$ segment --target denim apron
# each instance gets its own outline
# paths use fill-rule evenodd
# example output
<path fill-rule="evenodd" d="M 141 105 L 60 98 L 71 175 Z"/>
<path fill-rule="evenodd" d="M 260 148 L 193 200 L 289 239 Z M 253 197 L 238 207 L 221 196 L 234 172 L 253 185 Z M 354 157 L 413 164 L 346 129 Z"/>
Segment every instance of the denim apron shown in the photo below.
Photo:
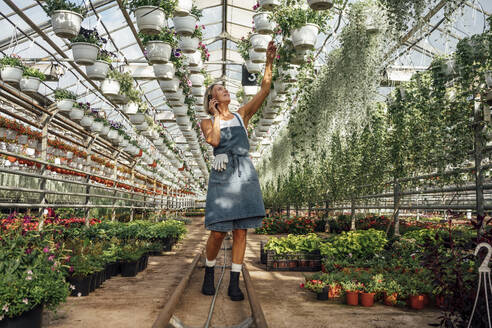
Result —
<path fill-rule="evenodd" d="M 243 229 L 260 227 L 265 216 L 265 209 L 257 173 L 249 156 L 249 142 L 245 128 L 242 121 L 237 114 L 232 113 L 239 122 L 240 126 L 225 127 L 220 130 L 220 144 L 214 148 L 214 156 L 221 154 L 227 154 L 229 160 L 224 171 L 218 171 L 212 168 L 209 178 L 206 202 L 205 225 L 207 229 L 219 231 L 230 231 L 234 229 Z"/>

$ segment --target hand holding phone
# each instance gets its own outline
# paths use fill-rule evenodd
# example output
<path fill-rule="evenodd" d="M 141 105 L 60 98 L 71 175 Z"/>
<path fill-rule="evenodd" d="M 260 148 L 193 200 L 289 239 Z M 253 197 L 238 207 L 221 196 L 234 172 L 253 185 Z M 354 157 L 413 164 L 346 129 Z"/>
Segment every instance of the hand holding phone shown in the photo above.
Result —
<path fill-rule="evenodd" d="M 212 95 L 208 95 L 209 106 L 209 110 L 214 116 L 219 114 L 218 106 L 218 102 Z"/>

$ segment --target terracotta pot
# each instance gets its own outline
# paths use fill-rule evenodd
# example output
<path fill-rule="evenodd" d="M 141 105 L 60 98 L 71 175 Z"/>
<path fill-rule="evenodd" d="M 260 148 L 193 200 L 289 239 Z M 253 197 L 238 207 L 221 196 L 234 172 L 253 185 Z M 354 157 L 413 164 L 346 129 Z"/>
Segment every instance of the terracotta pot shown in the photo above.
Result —
<path fill-rule="evenodd" d="M 393 293 L 389 295 L 386 294 L 386 291 L 384 294 L 383 303 L 388 306 L 393 306 L 395 305 L 397 301 L 397 297 L 398 295 L 397 293 Z"/>
<path fill-rule="evenodd" d="M 420 310 L 424 308 L 424 295 L 413 295 L 415 296 L 410 296 L 409 299 L 410 307 L 413 309 Z"/>
<path fill-rule="evenodd" d="M 361 305 L 367 307 L 372 307 L 374 304 L 374 299 L 375 293 L 361 293 Z"/>
<path fill-rule="evenodd" d="M 280 260 L 279 262 L 279 266 L 277 267 L 282 268 L 288 268 L 288 262 L 284 260 Z"/>
<path fill-rule="evenodd" d="M 289 260 L 288 263 L 288 267 L 291 268 L 295 268 L 299 265 L 298 264 L 297 260 Z"/>
<path fill-rule="evenodd" d="M 423 303 L 424 301 L 424 306 L 427 306 L 429 303 L 429 295 L 427 294 L 422 295 L 424 296 Z"/>
<path fill-rule="evenodd" d="M 358 297 L 359 293 L 358 292 L 354 292 L 346 291 L 346 301 L 347 305 L 357 306 L 358 304 Z"/>
<path fill-rule="evenodd" d="M 440 295 L 436 295 L 435 298 L 435 303 L 436 307 L 440 307 L 439 308 L 444 306 L 444 300 L 445 302 L 444 296 Z"/>

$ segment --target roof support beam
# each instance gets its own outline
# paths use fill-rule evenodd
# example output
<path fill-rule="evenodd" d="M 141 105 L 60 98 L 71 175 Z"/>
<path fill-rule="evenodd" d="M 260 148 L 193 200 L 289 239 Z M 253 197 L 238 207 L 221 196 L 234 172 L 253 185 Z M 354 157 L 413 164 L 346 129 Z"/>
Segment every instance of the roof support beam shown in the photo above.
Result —
<path fill-rule="evenodd" d="M 224 36 L 228 35 L 227 30 L 227 0 L 222 0 L 222 31 L 221 35 Z M 225 62 L 227 59 L 227 49 L 226 44 L 227 46 L 227 41 L 226 37 L 223 37 L 222 44 L 222 61 L 223 59 L 224 63 L 222 66 L 222 76 L 226 76 L 226 66 Z"/>

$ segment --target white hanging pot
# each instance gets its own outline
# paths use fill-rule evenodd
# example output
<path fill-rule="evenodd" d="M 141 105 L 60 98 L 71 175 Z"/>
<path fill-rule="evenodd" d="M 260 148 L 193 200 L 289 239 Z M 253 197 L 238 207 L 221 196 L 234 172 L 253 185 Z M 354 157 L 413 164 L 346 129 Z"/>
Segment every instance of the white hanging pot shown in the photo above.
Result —
<path fill-rule="evenodd" d="M 192 95 L 198 97 L 203 97 L 205 93 L 205 88 L 204 86 L 194 87 L 193 85 L 192 90 Z"/>
<path fill-rule="evenodd" d="M 203 95 L 201 96 L 199 96 L 195 97 L 195 101 L 196 105 L 201 106 L 204 104 L 204 100 L 203 97 L 204 99 Z"/>
<path fill-rule="evenodd" d="M 192 83 L 193 88 L 194 87 L 201 87 L 204 83 L 205 78 L 203 74 L 198 74 L 194 73 L 196 74 L 190 74 L 189 80 L 190 79 Z"/>
<path fill-rule="evenodd" d="M 105 96 L 109 96 L 109 97 L 118 95 L 120 88 L 120 84 L 117 80 L 111 79 L 104 79 L 100 87 L 101 91 Z"/>
<path fill-rule="evenodd" d="M 269 126 L 273 124 L 274 123 L 274 119 L 271 119 L 261 118 L 259 122 L 259 124 L 265 126 Z"/>
<path fill-rule="evenodd" d="M 106 77 L 110 66 L 108 62 L 100 60 L 96 60 L 93 65 L 86 66 L 86 73 L 87 75 L 91 80 L 100 81 L 104 80 Z"/>
<path fill-rule="evenodd" d="M 178 35 L 186 36 L 190 36 L 193 34 L 198 18 L 194 15 L 187 15 L 189 16 L 178 17 L 180 16 L 176 17 L 173 18 L 174 26 L 175 30 Z"/>
<path fill-rule="evenodd" d="M 317 38 L 319 31 L 319 27 L 314 24 L 309 23 L 304 26 L 297 28 L 292 31 L 292 41 L 295 49 L 301 50 L 305 50 L 314 48 Z"/>
<path fill-rule="evenodd" d="M 176 123 L 180 126 L 187 126 L 191 125 L 191 124 L 190 120 L 188 116 L 177 116 L 176 119 Z"/>
<path fill-rule="evenodd" d="M 103 122 L 99 121 L 94 121 L 90 127 L 90 129 L 92 132 L 96 132 L 98 133 L 102 131 L 103 127 Z"/>
<path fill-rule="evenodd" d="M 137 103 L 133 102 L 129 102 L 123 106 L 123 112 L 128 115 L 132 114 L 136 114 L 138 112 L 139 106 Z"/>
<path fill-rule="evenodd" d="M 186 116 L 187 114 L 188 108 L 185 106 L 176 106 L 178 107 L 173 107 L 173 109 L 172 109 L 175 116 L 175 117 L 180 116 Z"/>
<path fill-rule="evenodd" d="M 278 68 L 279 74 L 286 82 L 296 82 L 297 80 L 297 76 L 298 72 L 297 67 L 289 67 L 288 69 L 284 69 L 281 67 Z"/>
<path fill-rule="evenodd" d="M 275 27 L 275 23 L 269 19 L 268 15 L 270 14 L 266 12 L 260 12 L 253 15 L 254 24 L 255 28 L 255 32 L 261 34 L 272 34 L 274 31 Z"/>
<path fill-rule="evenodd" d="M 39 78 L 35 77 L 28 77 L 24 76 L 20 81 L 20 88 L 22 92 L 29 93 L 36 93 L 38 92 L 41 81 Z"/>
<path fill-rule="evenodd" d="M 89 115 L 85 115 L 82 119 L 81 118 L 80 125 L 87 128 L 91 126 L 92 125 L 94 121 L 94 117 L 93 117 Z"/>
<path fill-rule="evenodd" d="M 144 122 L 135 126 L 138 131 L 144 131 L 148 129 L 148 125 L 147 122 Z"/>
<path fill-rule="evenodd" d="M 299 65 L 303 64 L 306 60 L 309 53 L 309 50 L 299 50 L 297 48 L 294 54 L 291 58 L 291 64 L 298 65 Z"/>
<path fill-rule="evenodd" d="M 163 28 L 167 26 L 167 22 L 164 10 L 161 8 L 154 6 L 143 6 L 135 9 L 135 14 L 139 31 L 144 34 L 153 35 L 159 34 Z"/>
<path fill-rule="evenodd" d="M 253 49 L 249 49 L 249 53 L 250 59 L 253 63 L 265 63 L 266 61 L 266 54 L 263 52 L 257 52 Z"/>
<path fill-rule="evenodd" d="M 275 81 L 274 82 L 274 88 L 277 94 L 286 94 L 287 92 L 288 87 L 289 87 L 287 83 L 286 83 L 281 80 L 277 80 Z"/>
<path fill-rule="evenodd" d="M 153 142 L 156 147 L 158 147 L 162 145 L 163 145 L 163 140 L 162 138 L 158 138 L 153 141 Z"/>
<path fill-rule="evenodd" d="M 177 3 L 177 5 L 174 12 L 174 16 L 188 16 L 192 8 L 193 3 L 192 0 L 178 0 Z"/>
<path fill-rule="evenodd" d="M 118 131 L 114 129 L 110 129 L 110 130 L 107 135 L 107 138 L 110 140 L 114 140 L 118 138 Z"/>
<path fill-rule="evenodd" d="M 259 0 L 259 3 L 262 8 L 266 10 L 271 11 L 280 5 L 280 1 L 278 0 Z"/>
<path fill-rule="evenodd" d="M 56 104 L 59 112 L 70 112 L 75 102 L 74 100 L 70 99 L 59 99 L 61 100 L 57 100 Z"/>
<path fill-rule="evenodd" d="M 197 51 L 199 44 L 199 39 L 197 38 L 193 38 L 190 36 L 180 36 L 178 40 L 178 45 L 182 52 L 185 53 L 193 53 Z"/>
<path fill-rule="evenodd" d="M 307 0 L 307 2 L 309 6 L 311 9 L 316 11 L 321 10 L 327 10 L 332 8 L 333 6 L 333 1 L 331 0 Z"/>
<path fill-rule="evenodd" d="M 256 74 L 261 72 L 262 70 L 262 65 L 257 63 L 253 63 L 251 60 L 247 60 L 245 63 L 247 71 L 252 74 Z"/>
<path fill-rule="evenodd" d="M 120 147 L 125 147 L 129 144 L 129 140 L 124 138 L 122 138 L 124 139 L 120 141 L 119 144 Z"/>
<path fill-rule="evenodd" d="M 165 96 L 167 100 L 177 100 L 181 99 L 182 96 L 183 98 L 183 91 L 180 87 L 176 92 L 168 92 L 164 93 Z"/>
<path fill-rule="evenodd" d="M 484 77 L 488 88 L 492 88 L 492 71 L 487 71 L 484 73 Z"/>
<path fill-rule="evenodd" d="M 257 52 L 266 52 L 268 45 L 268 44 L 272 39 L 271 35 L 259 34 L 252 34 L 250 38 L 251 45 L 253 49 Z"/>
<path fill-rule="evenodd" d="M 83 18 L 83 16 L 78 13 L 66 10 L 55 10 L 51 18 L 51 23 L 53 28 L 53 32 L 59 37 L 69 39 L 76 37 L 79 33 L 81 25 Z"/>
<path fill-rule="evenodd" d="M 185 54 L 185 57 L 187 64 L 191 67 L 200 65 L 202 62 L 202 60 L 200 52 L 197 51 L 197 52 L 190 54 Z"/>
<path fill-rule="evenodd" d="M 179 128 L 181 131 L 183 133 L 191 131 L 191 125 L 187 126 L 189 125 L 179 125 Z"/>
<path fill-rule="evenodd" d="M 112 101 L 116 104 L 123 105 L 127 104 L 130 100 L 130 99 L 124 94 L 117 93 L 119 94 L 110 97 Z"/>
<path fill-rule="evenodd" d="M 70 119 L 73 120 L 77 121 L 82 119 L 84 116 L 84 110 L 79 108 L 72 107 L 72 108 L 69 115 Z"/>
<path fill-rule="evenodd" d="M 100 132 L 101 137 L 102 136 L 106 136 L 106 138 L 110 130 L 110 126 L 108 125 L 104 125 L 103 123 L 103 126 Z"/>
<path fill-rule="evenodd" d="M 161 64 L 155 64 L 151 66 L 153 66 L 154 74 L 158 80 L 170 80 L 174 78 L 175 74 L 175 68 L 173 63 L 171 62 L 167 62 L 169 63 Z"/>
<path fill-rule="evenodd" d="M 146 47 L 147 53 L 147 57 L 150 63 L 155 64 L 162 64 L 167 63 L 170 59 L 172 48 L 168 43 L 161 41 L 149 41 Z"/>
<path fill-rule="evenodd" d="M 15 84 L 19 83 L 22 78 L 23 72 L 23 68 L 19 67 L 6 66 L 2 68 L 0 72 L 2 80 L 5 82 L 10 83 L 15 83 Z"/>
<path fill-rule="evenodd" d="M 129 115 L 130 122 L 136 125 L 143 124 L 141 123 L 145 122 L 145 115 L 141 113 L 135 113 L 137 114 Z"/>
<path fill-rule="evenodd" d="M 177 91 L 179 87 L 179 80 L 176 78 L 171 79 L 173 80 L 160 80 L 159 83 L 160 86 L 162 91 L 167 92 L 177 92 Z"/>
<path fill-rule="evenodd" d="M 193 66 L 189 66 L 189 71 L 192 73 L 201 73 L 201 72 L 203 68 L 203 62 L 200 57 L 200 61 L 197 64 Z"/>
<path fill-rule="evenodd" d="M 99 50 L 98 46 L 94 44 L 85 42 L 76 42 L 71 44 L 72 50 L 73 58 L 75 62 L 79 65 L 93 65 L 96 61 Z"/>
<path fill-rule="evenodd" d="M 275 98 L 273 99 L 273 103 L 279 104 L 283 104 L 285 102 L 286 98 L 284 94 L 277 94 Z"/>
<path fill-rule="evenodd" d="M 182 95 L 179 99 L 173 100 L 168 100 L 169 105 L 172 107 L 176 107 L 183 106 L 184 104 L 185 97 L 183 96 Z"/>

